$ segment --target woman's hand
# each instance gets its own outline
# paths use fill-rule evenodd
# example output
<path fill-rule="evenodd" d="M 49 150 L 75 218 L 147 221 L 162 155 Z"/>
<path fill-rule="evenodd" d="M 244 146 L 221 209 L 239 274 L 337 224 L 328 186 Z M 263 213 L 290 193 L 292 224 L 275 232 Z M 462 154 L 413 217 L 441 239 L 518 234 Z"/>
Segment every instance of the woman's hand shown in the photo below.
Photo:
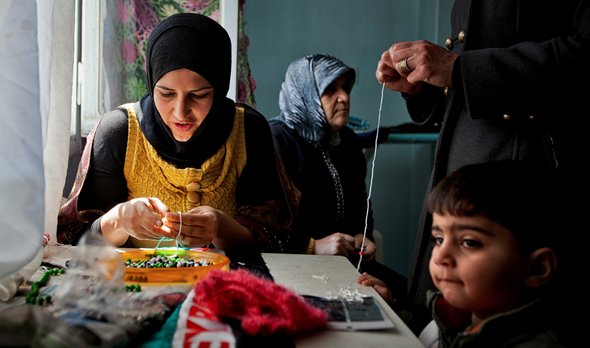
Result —
<path fill-rule="evenodd" d="M 166 213 L 163 219 L 163 225 L 161 229 L 170 236 L 167 238 L 177 239 L 182 245 L 190 247 L 200 247 L 212 243 L 215 247 L 223 249 L 240 248 L 246 248 L 255 246 L 256 241 L 249 229 L 239 223 L 232 217 L 222 211 L 209 206 L 200 206 L 181 214 L 177 212 L 172 212 Z"/>
<path fill-rule="evenodd" d="M 168 233 L 161 229 L 162 224 L 162 218 L 167 212 L 169 208 L 157 198 L 151 197 L 149 198 L 136 198 L 126 202 L 120 203 L 104 214 L 101 220 L 101 227 L 102 235 L 115 246 L 120 246 L 124 244 L 130 236 L 139 239 L 157 239 L 164 236 L 170 238 Z"/>
<path fill-rule="evenodd" d="M 375 258 L 377 249 L 375 244 L 370 239 L 366 238 L 365 241 L 364 250 L 362 250 L 363 257 L 363 261 L 369 261 L 374 259 Z M 355 251 L 360 252 L 364 235 L 362 234 L 357 234 L 354 236 L 355 242 Z"/>
<path fill-rule="evenodd" d="M 314 254 L 323 255 L 341 255 L 347 257 L 352 256 L 355 252 L 355 238 L 347 234 L 338 232 L 330 235 L 321 239 L 316 239 L 314 246 Z"/>
<path fill-rule="evenodd" d="M 174 212 L 170 212 L 166 213 L 162 221 L 163 223 L 162 230 L 169 234 L 171 239 L 177 239 L 183 246 L 196 247 L 203 246 L 213 242 L 213 240 L 217 237 L 219 229 L 219 218 L 220 211 L 209 206 L 199 206 L 184 213 Z"/>

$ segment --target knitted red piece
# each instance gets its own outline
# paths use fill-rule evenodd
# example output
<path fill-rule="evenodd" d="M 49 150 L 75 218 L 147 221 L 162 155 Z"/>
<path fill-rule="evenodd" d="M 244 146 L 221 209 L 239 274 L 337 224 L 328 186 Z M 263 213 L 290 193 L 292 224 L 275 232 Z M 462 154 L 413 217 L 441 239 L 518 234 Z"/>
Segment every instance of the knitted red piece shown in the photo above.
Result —
<path fill-rule="evenodd" d="M 327 323 L 328 317 L 327 313 L 307 303 L 301 296 L 290 290 L 269 280 L 258 277 L 244 270 L 238 270 L 229 272 L 214 270 L 196 284 L 194 301 L 200 305 L 208 308 L 219 317 L 227 317 L 241 320 L 241 325 L 245 332 L 251 335 L 260 335 L 267 336 L 275 334 L 292 335 L 322 327 Z"/>

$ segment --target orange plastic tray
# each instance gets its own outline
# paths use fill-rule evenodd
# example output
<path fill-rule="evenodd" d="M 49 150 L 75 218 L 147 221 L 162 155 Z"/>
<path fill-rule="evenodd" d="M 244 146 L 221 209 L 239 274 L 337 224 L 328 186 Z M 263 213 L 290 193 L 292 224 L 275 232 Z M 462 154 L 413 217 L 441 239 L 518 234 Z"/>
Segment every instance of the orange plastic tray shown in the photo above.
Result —
<path fill-rule="evenodd" d="M 188 250 L 172 248 L 168 249 L 144 249 L 122 250 L 121 257 L 124 262 L 129 259 L 133 261 L 141 260 L 146 261 L 155 255 L 164 255 L 168 256 L 177 255 L 181 258 L 199 260 L 206 259 L 211 265 L 194 267 L 148 268 L 139 268 L 129 267 L 125 268 L 124 281 L 128 283 L 176 283 L 193 284 L 204 277 L 209 272 L 216 269 L 229 271 L 230 260 L 226 256 L 215 252 L 195 250 Z"/>

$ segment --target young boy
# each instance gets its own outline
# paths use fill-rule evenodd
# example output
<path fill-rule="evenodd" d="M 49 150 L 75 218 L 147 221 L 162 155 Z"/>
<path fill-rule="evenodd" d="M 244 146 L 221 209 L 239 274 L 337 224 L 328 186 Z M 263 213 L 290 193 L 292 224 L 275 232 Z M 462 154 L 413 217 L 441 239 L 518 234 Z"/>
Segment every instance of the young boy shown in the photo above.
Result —
<path fill-rule="evenodd" d="M 452 173 L 438 184 L 428 196 L 427 207 L 433 216 L 432 235 L 434 244 L 429 265 L 431 277 L 438 291 L 430 294 L 428 304 L 438 328 L 438 347 L 566 347 L 561 328 L 564 319 L 559 316 L 554 302 L 559 248 L 556 239 L 559 235 L 558 224 L 562 222 L 557 192 L 550 180 L 520 161 L 499 161 L 465 166 Z M 358 281 L 373 286 L 385 298 L 391 297 L 381 283 L 364 275 Z M 422 342 L 431 347 L 432 342 Z"/>

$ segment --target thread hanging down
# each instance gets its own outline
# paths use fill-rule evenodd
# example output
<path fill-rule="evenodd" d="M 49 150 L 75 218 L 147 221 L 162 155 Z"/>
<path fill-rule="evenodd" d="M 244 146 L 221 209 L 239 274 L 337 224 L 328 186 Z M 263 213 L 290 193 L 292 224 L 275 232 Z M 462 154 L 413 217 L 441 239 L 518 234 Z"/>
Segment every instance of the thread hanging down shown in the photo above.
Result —
<path fill-rule="evenodd" d="M 179 211 L 179 220 L 180 224 L 177 236 L 176 237 L 176 241 L 177 247 L 181 244 L 179 240 L 179 238 L 181 234 L 183 225 L 182 218 L 182 212 Z"/>
<path fill-rule="evenodd" d="M 365 248 L 365 244 L 367 231 L 368 227 L 368 220 L 370 208 L 370 201 L 372 193 L 373 184 L 374 178 L 375 164 L 378 151 L 377 152 L 379 132 L 381 121 L 383 101 L 384 95 L 385 83 L 383 83 L 381 91 L 376 130 L 375 138 L 374 143 L 374 150 L 371 165 L 370 178 L 369 183 L 369 187 L 367 196 L 365 222 L 363 237 L 359 255 L 358 265 L 357 263 L 355 278 L 359 272 Z M 356 277 L 351 283 L 351 285 L 356 281 Z"/>

